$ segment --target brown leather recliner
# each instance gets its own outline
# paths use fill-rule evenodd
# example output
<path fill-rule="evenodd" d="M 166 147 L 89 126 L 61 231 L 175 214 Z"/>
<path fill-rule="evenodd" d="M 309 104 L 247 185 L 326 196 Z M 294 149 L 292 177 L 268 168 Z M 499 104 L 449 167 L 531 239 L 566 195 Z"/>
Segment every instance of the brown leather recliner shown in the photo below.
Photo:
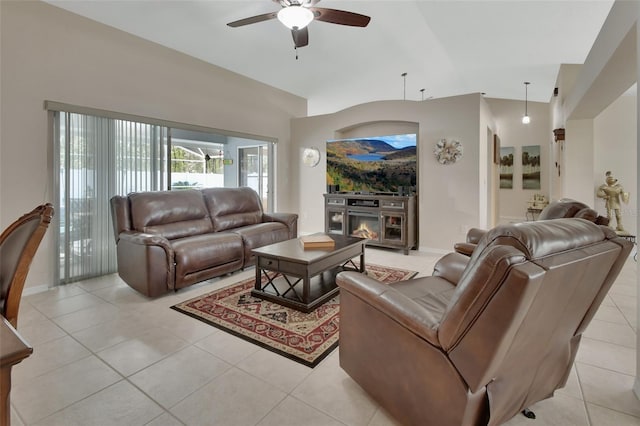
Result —
<path fill-rule="evenodd" d="M 608 225 L 609 219 L 600 215 L 593 209 L 581 202 L 568 198 L 564 198 L 550 203 L 543 209 L 538 217 L 538 220 L 546 220 L 562 218 L 582 218 L 593 222 L 599 225 Z M 465 243 L 455 243 L 454 250 L 462 254 L 470 256 L 481 238 L 487 231 L 483 229 L 475 228 L 471 228 L 467 234 Z"/>
<path fill-rule="evenodd" d="M 616 235 L 613 230 L 582 219 L 560 219 L 499 226 L 485 235 L 470 259 L 458 253 L 452 253 L 439 260 L 432 276 L 386 285 L 358 273 L 346 272 L 339 274 L 340 298 L 340 366 L 394 417 L 404 424 L 429 426 L 496 425 L 503 423 L 534 403 L 552 396 L 555 390 L 565 385 L 583 333 L 621 269 L 633 245 Z"/>

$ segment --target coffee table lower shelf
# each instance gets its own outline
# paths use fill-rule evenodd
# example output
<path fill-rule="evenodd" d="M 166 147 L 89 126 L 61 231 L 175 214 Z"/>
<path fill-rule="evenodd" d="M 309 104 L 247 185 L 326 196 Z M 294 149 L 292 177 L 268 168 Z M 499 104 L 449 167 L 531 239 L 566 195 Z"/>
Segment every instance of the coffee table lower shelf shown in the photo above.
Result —
<path fill-rule="evenodd" d="M 262 275 L 267 275 L 267 283 L 264 284 L 261 289 L 253 289 L 251 293 L 253 296 L 271 301 L 278 304 L 300 311 L 307 313 L 312 311 L 339 293 L 339 288 L 336 283 L 336 277 L 338 273 L 347 270 L 357 271 L 357 269 L 344 267 L 336 267 L 309 278 L 307 303 L 303 294 L 305 285 L 304 281 L 305 277 L 297 276 L 280 272 L 276 272 L 259 268 Z"/>

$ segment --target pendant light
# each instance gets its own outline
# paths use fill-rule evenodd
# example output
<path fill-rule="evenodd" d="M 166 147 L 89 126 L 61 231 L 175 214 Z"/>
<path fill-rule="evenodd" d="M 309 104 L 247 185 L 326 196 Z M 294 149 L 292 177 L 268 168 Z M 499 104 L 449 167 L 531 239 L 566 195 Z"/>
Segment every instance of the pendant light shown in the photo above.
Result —
<path fill-rule="evenodd" d="M 522 123 L 525 124 L 529 124 L 530 122 L 530 118 L 528 114 L 528 86 L 531 82 L 524 82 L 525 88 L 525 113 L 523 117 L 522 118 Z"/>

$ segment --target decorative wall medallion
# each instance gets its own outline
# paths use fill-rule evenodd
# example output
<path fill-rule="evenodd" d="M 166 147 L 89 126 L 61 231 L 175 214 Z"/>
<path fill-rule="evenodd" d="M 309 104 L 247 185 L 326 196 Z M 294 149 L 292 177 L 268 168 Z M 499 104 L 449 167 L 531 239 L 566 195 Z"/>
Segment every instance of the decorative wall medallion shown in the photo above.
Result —
<path fill-rule="evenodd" d="M 302 160 L 304 164 L 310 167 L 314 167 L 318 165 L 320 161 L 320 150 L 316 147 L 311 147 L 309 148 L 305 148 L 303 152 Z"/>
<path fill-rule="evenodd" d="M 454 140 L 448 141 L 445 139 L 440 139 L 436 144 L 434 148 L 434 153 L 436 158 L 439 163 L 446 165 L 453 164 L 461 158 L 463 154 L 463 147 L 460 141 Z"/>

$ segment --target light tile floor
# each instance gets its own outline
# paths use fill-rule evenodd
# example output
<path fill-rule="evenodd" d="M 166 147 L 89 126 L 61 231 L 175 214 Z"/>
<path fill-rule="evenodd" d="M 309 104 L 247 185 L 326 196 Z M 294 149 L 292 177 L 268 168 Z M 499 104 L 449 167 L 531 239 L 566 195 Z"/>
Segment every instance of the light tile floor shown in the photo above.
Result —
<path fill-rule="evenodd" d="M 33 355 L 13 369 L 12 420 L 14 425 L 226 425 L 292 426 L 351 425 L 387 426 L 396 424 L 339 366 L 338 349 L 313 370 L 170 309 L 171 305 L 253 275 L 250 269 L 150 300 L 129 288 L 115 274 L 84 281 L 23 298 L 18 328 L 35 348 Z M 508 426 L 587 425 L 640 425 L 640 403 L 632 393 L 636 364 L 636 262 L 629 260 L 584 336 L 570 380 L 555 397 L 532 406 L 538 417 L 534 422 L 519 415 L 508 422 Z M 367 249 L 367 262 L 414 270 L 429 276 L 438 257 L 415 251 L 408 256 L 388 250 Z"/>

